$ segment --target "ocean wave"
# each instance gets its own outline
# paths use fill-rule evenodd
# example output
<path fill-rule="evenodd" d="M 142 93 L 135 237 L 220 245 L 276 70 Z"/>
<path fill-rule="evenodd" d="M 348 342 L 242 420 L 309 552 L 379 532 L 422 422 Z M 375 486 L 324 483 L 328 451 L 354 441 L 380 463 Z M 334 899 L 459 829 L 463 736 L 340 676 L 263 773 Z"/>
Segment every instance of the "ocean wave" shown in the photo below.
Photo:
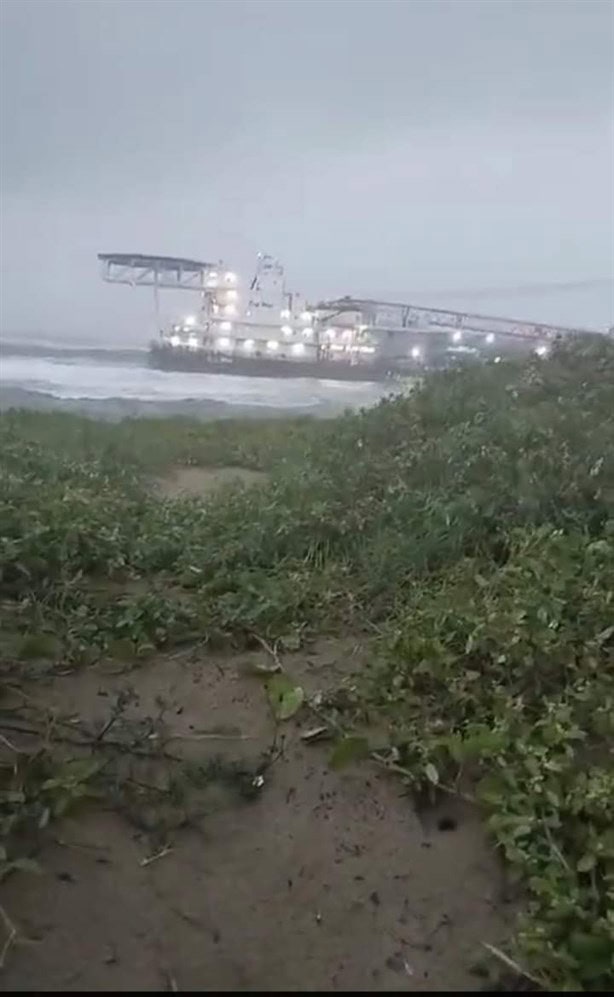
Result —
<path fill-rule="evenodd" d="M 335 404 L 352 408 L 373 403 L 386 393 L 384 386 L 370 383 L 302 379 L 253 378 L 226 374 L 190 373 L 152 369 L 143 362 L 106 363 L 98 357 L 94 363 L 89 357 L 64 359 L 46 356 L 4 355 L 2 363 L 2 386 L 47 394 L 60 399 L 83 399 L 102 400 L 114 398 L 154 402 L 193 400 L 224 402 L 231 405 L 291 409 L 317 408 L 323 405 Z"/>

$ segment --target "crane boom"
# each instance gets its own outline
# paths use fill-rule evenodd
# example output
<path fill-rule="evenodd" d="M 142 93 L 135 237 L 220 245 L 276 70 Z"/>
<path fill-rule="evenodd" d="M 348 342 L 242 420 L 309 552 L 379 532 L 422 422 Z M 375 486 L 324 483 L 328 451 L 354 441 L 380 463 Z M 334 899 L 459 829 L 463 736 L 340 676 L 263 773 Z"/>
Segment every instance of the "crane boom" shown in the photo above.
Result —
<path fill-rule="evenodd" d="M 384 330 L 432 333 L 453 330 L 508 336 L 524 340 L 551 340 L 557 337 L 581 334 L 590 334 L 596 331 L 585 328 L 575 328 L 511 318 L 473 313 L 451 309 L 435 308 L 422 305 L 346 297 L 320 302 L 315 309 L 320 323 L 343 322 L 343 316 L 359 316 L 363 324 L 371 328 Z"/>

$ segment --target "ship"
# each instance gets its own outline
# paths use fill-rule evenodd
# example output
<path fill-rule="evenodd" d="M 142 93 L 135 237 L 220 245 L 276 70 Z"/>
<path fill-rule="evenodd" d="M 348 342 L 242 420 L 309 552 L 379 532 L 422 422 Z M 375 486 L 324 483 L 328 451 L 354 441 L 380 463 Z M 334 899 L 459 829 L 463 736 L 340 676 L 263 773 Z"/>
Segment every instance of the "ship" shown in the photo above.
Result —
<path fill-rule="evenodd" d="M 419 377 L 425 370 L 489 360 L 498 362 L 505 356 L 532 353 L 545 358 L 557 338 L 593 331 L 425 306 L 344 296 L 310 305 L 301 294 L 287 290 L 283 265 L 273 256 L 262 253 L 258 255 L 253 277 L 244 288 L 236 271 L 222 262 L 208 263 L 192 259 L 131 254 L 99 254 L 105 281 L 153 287 L 157 334 L 148 351 L 149 364 L 157 369 L 274 378 L 312 378 L 333 380 L 376 381 Z M 199 307 L 165 328 L 160 321 L 159 292 L 165 289 L 191 291 Z"/>
<path fill-rule="evenodd" d="M 160 333 L 158 340 L 151 343 L 149 356 L 151 365 L 160 368 L 266 377 L 301 377 L 365 381 L 390 377 L 399 370 L 388 357 L 377 356 L 377 348 L 365 325 L 344 322 L 344 329 L 323 328 L 318 311 L 309 307 L 301 294 L 286 290 L 284 267 L 270 255 L 260 254 L 242 304 L 237 273 L 219 266 L 207 273 L 199 311 Z"/>

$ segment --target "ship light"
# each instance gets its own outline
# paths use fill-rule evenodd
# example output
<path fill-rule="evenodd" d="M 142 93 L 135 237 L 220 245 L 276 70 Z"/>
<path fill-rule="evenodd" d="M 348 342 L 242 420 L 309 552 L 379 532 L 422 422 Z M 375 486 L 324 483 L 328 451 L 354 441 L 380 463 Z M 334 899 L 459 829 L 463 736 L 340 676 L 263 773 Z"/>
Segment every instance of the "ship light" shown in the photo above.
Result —
<path fill-rule="evenodd" d="M 293 330 L 291 326 L 287 325 L 283 325 L 281 328 L 283 335 L 288 336 L 292 335 Z"/>
<path fill-rule="evenodd" d="M 221 332 L 230 332 L 232 329 L 232 323 L 228 321 L 225 321 L 221 322 L 219 327 Z"/>
<path fill-rule="evenodd" d="M 186 327 L 190 328 L 195 326 L 196 324 L 196 317 L 193 315 L 189 315 L 184 319 L 184 323 Z"/>
<path fill-rule="evenodd" d="M 231 301 L 237 301 L 238 293 L 236 289 L 230 289 L 226 291 L 226 300 L 230 302 Z"/>
<path fill-rule="evenodd" d="M 255 343 L 253 339 L 246 339 L 243 344 L 243 348 L 247 351 L 251 351 L 254 347 Z"/>
<path fill-rule="evenodd" d="M 278 348 L 279 344 L 277 340 L 269 340 L 266 345 L 268 350 L 272 351 L 276 351 Z"/>
<path fill-rule="evenodd" d="M 544 344 L 540 344 L 536 349 L 535 352 L 539 357 L 543 357 L 547 356 L 548 352 L 548 346 Z"/>
<path fill-rule="evenodd" d="M 175 334 L 173 334 L 170 338 L 170 345 L 175 348 L 180 346 L 181 344 L 181 339 L 179 335 Z"/>
<path fill-rule="evenodd" d="M 453 342 L 458 343 L 462 341 L 462 333 L 459 329 L 453 332 L 452 338 Z"/>
<path fill-rule="evenodd" d="M 236 274 L 231 271 L 227 271 L 224 276 L 225 283 L 231 284 L 235 283 L 237 279 Z"/>
<path fill-rule="evenodd" d="M 215 271 L 211 271 L 208 275 L 208 280 L 216 282 L 219 278 L 219 274 Z"/>
<path fill-rule="evenodd" d="M 188 338 L 188 347 L 191 349 L 197 349 L 199 345 L 197 335 L 191 334 Z"/>
<path fill-rule="evenodd" d="M 414 346 L 411 350 L 411 357 L 416 360 L 420 359 L 422 355 L 422 351 L 420 347 L 418 346 Z"/>
<path fill-rule="evenodd" d="M 290 319 L 291 314 L 289 309 L 285 309 L 281 310 L 280 315 L 281 319 L 284 320 Z"/>
<path fill-rule="evenodd" d="M 305 351 L 305 347 L 303 343 L 299 342 L 292 345 L 291 350 L 292 354 L 296 356 L 303 355 Z"/>
<path fill-rule="evenodd" d="M 228 349 L 231 344 L 230 338 L 226 337 L 219 337 L 216 342 L 216 345 L 221 349 Z"/>
<path fill-rule="evenodd" d="M 490 345 L 494 343 L 495 339 L 495 335 L 491 332 L 486 335 L 485 340 L 486 344 Z"/>
<path fill-rule="evenodd" d="M 307 311 L 303 311 L 300 316 L 301 320 L 302 321 L 306 323 L 311 322 L 312 318 L 311 312 Z"/>
<path fill-rule="evenodd" d="M 494 359 L 494 363 L 498 364 L 499 363 L 501 362 L 501 356 L 495 356 Z"/>
<path fill-rule="evenodd" d="M 173 328 L 173 332 L 177 333 L 181 331 L 181 327 L 178 325 L 174 325 Z"/>
<path fill-rule="evenodd" d="M 224 314 L 234 316 L 237 310 L 234 304 L 231 303 L 224 306 Z"/>

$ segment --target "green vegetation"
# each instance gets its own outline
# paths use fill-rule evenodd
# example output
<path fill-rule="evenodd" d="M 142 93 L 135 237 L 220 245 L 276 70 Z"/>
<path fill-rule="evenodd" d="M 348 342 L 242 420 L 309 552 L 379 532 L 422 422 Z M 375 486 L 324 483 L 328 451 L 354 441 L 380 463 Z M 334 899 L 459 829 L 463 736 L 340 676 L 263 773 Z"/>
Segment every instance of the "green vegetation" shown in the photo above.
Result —
<path fill-rule="evenodd" d="M 527 902 L 511 957 L 544 988 L 598 990 L 614 980 L 614 343 L 589 338 L 558 347 L 547 362 L 508 363 L 430 375 L 414 394 L 330 422 L 226 422 L 202 426 L 180 419 L 101 425 L 77 417 L 10 413 L 1 418 L 1 628 L 5 662 L 45 657 L 78 667 L 100 656 L 145 658 L 155 649 L 193 641 L 249 645 L 259 638 L 294 645 L 309 631 L 352 626 L 374 634 L 373 665 L 355 681 L 335 720 L 350 733 L 355 723 L 385 720 L 391 743 L 378 757 L 393 764 L 415 788 L 472 795 L 482 804 L 494 840 L 521 882 Z M 149 479 L 170 464 L 240 465 L 269 471 L 269 484 L 253 488 L 231 487 L 206 499 L 160 500 Z M 81 792 L 82 783 L 65 778 L 62 792 Z M 4 796 L 5 817 L 14 804 Z"/>

